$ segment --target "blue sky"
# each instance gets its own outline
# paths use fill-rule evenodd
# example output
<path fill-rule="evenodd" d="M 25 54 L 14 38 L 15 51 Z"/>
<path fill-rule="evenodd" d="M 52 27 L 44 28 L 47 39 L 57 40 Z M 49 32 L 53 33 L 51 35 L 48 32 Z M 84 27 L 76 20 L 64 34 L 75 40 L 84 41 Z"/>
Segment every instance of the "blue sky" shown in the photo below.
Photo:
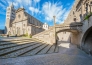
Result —
<path fill-rule="evenodd" d="M 71 9 L 72 5 L 73 5 L 75 0 L 0 0 L 0 29 L 4 29 L 5 25 L 5 20 L 6 22 L 5 18 L 6 20 L 6 8 L 13 2 L 15 10 L 16 9 L 23 7 L 24 7 L 26 12 L 27 12 L 31 15 L 38 19 L 39 20 L 44 23 L 46 22 L 47 23 L 51 26 L 53 25 L 53 17 L 55 14 L 56 18 L 56 23 L 59 24 L 63 22 L 64 22 L 64 21 L 67 17 Z"/>

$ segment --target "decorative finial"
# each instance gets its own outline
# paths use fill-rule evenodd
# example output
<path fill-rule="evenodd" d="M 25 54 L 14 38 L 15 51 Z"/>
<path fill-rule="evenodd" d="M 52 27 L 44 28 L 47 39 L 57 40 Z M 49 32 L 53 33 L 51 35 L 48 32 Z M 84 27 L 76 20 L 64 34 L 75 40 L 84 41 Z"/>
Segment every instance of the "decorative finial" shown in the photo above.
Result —
<path fill-rule="evenodd" d="M 11 2 L 10 6 L 13 7 L 14 7 L 13 2 Z"/>

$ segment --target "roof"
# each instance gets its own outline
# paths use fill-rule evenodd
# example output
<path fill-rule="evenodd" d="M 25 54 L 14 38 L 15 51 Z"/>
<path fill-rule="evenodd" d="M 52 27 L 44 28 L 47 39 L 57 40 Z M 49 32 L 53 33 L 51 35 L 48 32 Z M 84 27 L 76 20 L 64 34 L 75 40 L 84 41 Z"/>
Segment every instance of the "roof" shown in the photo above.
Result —
<path fill-rule="evenodd" d="M 24 8 L 18 8 L 16 11 L 16 13 L 20 11 L 25 10 Z"/>

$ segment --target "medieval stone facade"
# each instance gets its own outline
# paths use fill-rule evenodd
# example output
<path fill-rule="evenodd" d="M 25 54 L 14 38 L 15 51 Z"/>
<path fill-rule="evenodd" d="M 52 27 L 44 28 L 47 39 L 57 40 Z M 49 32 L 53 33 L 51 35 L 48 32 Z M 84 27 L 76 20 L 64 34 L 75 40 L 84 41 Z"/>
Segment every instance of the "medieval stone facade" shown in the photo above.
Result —
<path fill-rule="evenodd" d="M 78 45 L 79 46 L 81 46 L 81 42 L 82 38 L 81 38 L 84 33 L 85 33 L 84 30 L 85 30 L 89 27 L 89 23 L 91 23 L 88 21 L 92 21 L 90 17 L 86 23 L 85 20 L 86 16 L 88 16 L 92 11 L 92 0 L 75 0 L 75 2 L 68 16 L 64 22 L 65 23 L 60 24 L 61 28 L 61 32 L 57 33 L 57 35 L 59 39 L 58 41 L 66 42 Z M 42 35 L 40 34 L 34 35 L 33 37 L 37 38 L 44 41 L 48 43 L 51 43 L 52 45 L 52 42 L 50 42 L 55 40 L 50 36 L 54 35 L 52 36 L 55 37 L 54 32 L 53 30 L 52 32 L 52 28 L 50 31 L 50 29 L 47 31 L 42 33 Z M 72 27 L 75 26 L 76 26 L 76 29 L 79 30 L 75 32 L 75 30 L 72 30 L 72 33 L 71 30 L 72 28 L 69 26 L 72 26 Z M 83 27 L 78 27 L 80 26 L 74 25 L 77 23 L 83 23 Z M 66 29 L 65 31 L 65 24 L 66 26 L 67 31 Z M 50 40 L 46 41 L 48 40 L 46 39 L 52 39 Z M 70 28 L 70 29 L 67 29 L 69 27 Z M 58 29 L 57 27 L 56 30 Z M 57 26 L 59 26 L 58 24 Z"/>
<path fill-rule="evenodd" d="M 75 2 L 67 18 L 67 19 L 63 22 L 67 24 L 75 22 L 82 22 L 84 19 L 86 15 L 90 14 L 91 11 L 92 13 L 92 0 L 75 0 Z"/>
<path fill-rule="evenodd" d="M 14 8 L 13 4 L 11 5 L 8 7 L 7 6 L 6 20 L 6 29 L 5 30 L 6 34 L 11 35 L 18 35 L 18 36 L 26 34 L 31 35 L 37 34 L 38 33 L 42 31 L 43 31 L 43 27 L 42 29 L 43 23 L 38 20 L 32 16 L 30 15 L 26 12 L 25 13 L 25 9 L 24 8 L 20 8 L 16 10 Z"/>

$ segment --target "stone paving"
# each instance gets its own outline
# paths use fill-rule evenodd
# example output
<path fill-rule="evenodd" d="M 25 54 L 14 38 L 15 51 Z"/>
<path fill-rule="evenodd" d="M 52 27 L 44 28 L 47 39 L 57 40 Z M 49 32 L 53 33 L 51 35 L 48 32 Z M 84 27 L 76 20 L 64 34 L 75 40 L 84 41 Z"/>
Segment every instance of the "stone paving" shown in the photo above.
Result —
<path fill-rule="evenodd" d="M 59 53 L 47 54 L 40 55 L 30 56 L 22 57 L 12 58 L 4 59 L 0 59 L 0 65 L 92 65 L 92 57 L 88 55 L 84 52 L 79 49 L 74 45 L 72 45 L 68 43 L 62 43 L 58 45 L 59 47 Z"/>

